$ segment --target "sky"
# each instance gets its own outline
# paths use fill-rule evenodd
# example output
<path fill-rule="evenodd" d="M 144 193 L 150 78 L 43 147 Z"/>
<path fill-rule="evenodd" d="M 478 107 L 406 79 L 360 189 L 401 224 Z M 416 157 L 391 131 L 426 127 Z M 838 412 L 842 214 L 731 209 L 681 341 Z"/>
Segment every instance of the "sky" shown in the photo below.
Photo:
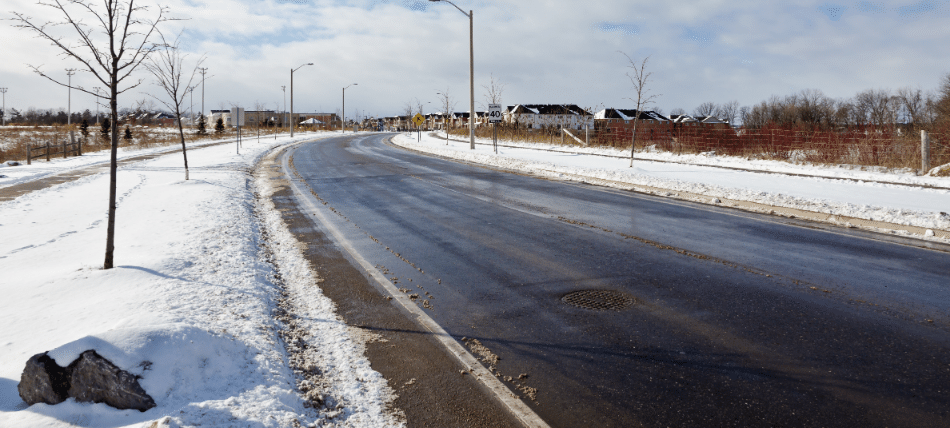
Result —
<path fill-rule="evenodd" d="M 474 10 L 475 109 L 486 109 L 485 88 L 491 78 L 504 85 L 503 104 L 574 104 L 596 111 L 605 107 L 634 108 L 636 95 L 629 77 L 629 57 L 638 62 L 649 56 L 645 69 L 651 74 L 645 88 L 661 112 L 681 108 L 689 112 L 704 102 L 722 103 L 735 100 L 744 106 L 807 89 L 817 89 L 834 98 L 848 98 L 865 89 L 895 89 L 908 87 L 934 91 L 950 70 L 950 0 L 842 1 L 772 1 L 712 0 L 671 2 L 616 0 L 581 2 L 558 0 L 453 0 L 463 11 Z M 232 107 L 282 109 L 290 103 L 290 70 L 311 62 L 294 73 L 294 112 L 338 112 L 344 87 L 356 83 L 346 90 L 346 115 L 384 116 L 401 114 L 406 103 L 422 102 L 425 112 L 442 110 L 439 92 L 449 92 L 456 112 L 469 110 L 469 55 L 468 18 L 449 3 L 414 0 L 162 0 L 173 20 L 158 27 L 171 38 L 180 33 L 187 68 L 203 55 L 208 72 L 204 87 L 205 110 Z M 35 74 L 28 65 L 39 66 L 52 77 L 66 80 L 66 68 L 77 68 L 73 86 L 103 86 L 76 60 L 63 57 L 62 50 L 14 25 L 14 11 L 42 20 L 61 21 L 62 14 L 29 0 L 4 0 L 0 15 L 0 87 L 7 87 L 6 105 L 15 108 L 67 108 L 68 90 Z M 124 86 L 142 79 L 142 84 L 119 96 L 120 108 L 162 93 L 145 68 L 134 71 Z M 72 110 L 95 109 L 93 96 L 72 91 Z M 156 18 L 155 0 L 135 0 L 151 9 L 138 12 L 143 19 Z M 76 32 L 66 27 L 50 27 L 66 41 L 76 40 Z M 201 85 L 194 92 L 194 111 L 200 110 Z"/>

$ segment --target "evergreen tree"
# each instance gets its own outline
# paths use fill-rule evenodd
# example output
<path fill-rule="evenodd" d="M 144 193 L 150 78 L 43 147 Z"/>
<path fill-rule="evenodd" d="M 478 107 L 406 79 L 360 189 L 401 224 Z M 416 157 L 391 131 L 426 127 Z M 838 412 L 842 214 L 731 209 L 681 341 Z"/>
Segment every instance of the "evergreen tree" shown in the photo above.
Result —
<path fill-rule="evenodd" d="M 80 132 L 83 138 L 83 139 L 87 139 L 89 136 L 89 124 L 87 120 L 83 119 L 80 125 Z"/>
<path fill-rule="evenodd" d="M 217 134 L 221 134 L 225 131 L 225 126 L 222 118 L 219 117 L 216 122 L 215 127 L 215 133 Z"/>
<path fill-rule="evenodd" d="M 110 139 L 111 127 L 111 123 L 109 118 L 104 118 L 101 122 L 101 126 L 100 133 L 103 139 L 108 140 Z"/>
<path fill-rule="evenodd" d="M 127 125 L 125 129 L 123 138 L 128 141 L 131 141 L 133 137 L 132 133 L 128 125 Z"/>
<path fill-rule="evenodd" d="M 207 134 L 206 123 L 206 122 L 205 118 L 203 114 L 199 114 L 199 116 L 198 129 L 197 134 L 203 136 Z"/>

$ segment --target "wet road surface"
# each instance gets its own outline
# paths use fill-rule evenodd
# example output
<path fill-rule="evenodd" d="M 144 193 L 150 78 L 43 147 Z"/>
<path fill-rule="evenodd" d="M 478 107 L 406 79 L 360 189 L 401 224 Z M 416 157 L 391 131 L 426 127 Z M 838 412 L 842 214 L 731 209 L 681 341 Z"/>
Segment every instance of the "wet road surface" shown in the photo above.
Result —
<path fill-rule="evenodd" d="M 428 311 L 429 315 L 484 361 L 551 426 L 950 426 L 950 252 L 907 246 L 897 239 L 615 190 L 541 179 L 430 157 L 386 145 L 385 135 L 361 135 L 318 141 L 292 151 L 292 166 L 355 249 Z"/>

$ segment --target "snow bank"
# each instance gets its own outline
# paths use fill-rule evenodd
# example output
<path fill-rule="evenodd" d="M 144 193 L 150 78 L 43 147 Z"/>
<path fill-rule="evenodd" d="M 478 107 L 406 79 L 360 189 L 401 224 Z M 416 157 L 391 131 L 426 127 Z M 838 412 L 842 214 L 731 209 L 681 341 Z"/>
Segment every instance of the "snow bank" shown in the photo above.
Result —
<path fill-rule="evenodd" d="M 239 156 L 231 144 L 188 151 L 192 180 L 184 181 L 181 154 L 168 155 L 119 169 L 115 269 L 102 270 L 109 174 L 98 174 L 28 194 L 0 205 L 0 355 L 0 426 L 147 426 L 158 420 L 169 426 L 284 427 L 317 422 L 332 426 L 379 426 L 385 420 L 385 381 L 369 367 L 358 343 L 349 340 L 330 303 L 308 306 L 315 323 L 333 324 L 313 344 L 335 358 L 323 368 L 333 383 L 338 370 L 350 381 L 340 389 L 356 391 L 329 415 L 306 407 L 296 388 L 298 378 L 288 365 L 288 355 L 278 332 L 284 327 L 272 315 L 280 296 L 273 263 L 261 249 L 261 225 L 255 215 L 254 185 L 248 172 L 269 149 L 291 142 L 285 138 L 275 141 L 246 140 Z M 103 404 L 77 403 L 72 399 L 55 406 L 41 404 L 25 407 L 15 388 L 28 357 L 46 351 L 63 366 L 88 349 L 94 349 L 121 368 L 142 377 L 140 383 L 159 405 L 145 412 L 117 410 Z M 303 265 L 287 267 L 294 278 L 309 279 Z M 284 235 L 280 251 L 296 243 Z M 270 213 L 267 228 L 275 228 L 274 213 Z"/>
<path fill-rule="evenodd" d="M 497 156 L 489 145 L 477 145 L 475 150 L 470 150 L 468 142 L 449 141 L 424 134 L 420 143 L 414 135 L 401 134 L 392 139 L 395 144 L 432 154 L 548 176 L 579 180 L 585 177 L 607 180 L 615 183 L 647 186 L 697 194 L 712 198 L 723 198 L 815 212 L 932 229 L 950 230 L 950 177 L 918 177 L 907 171 L 888 172 L 813 165 L 798 165 L 780 162 L 705 155 L 677 155 L 669 153 L 637 153 L 637 159 L 632 169 L 629 159 L 617 158 L 622 152 L 609 148 L 590 148 L 504 142 L 515 147 L 500 147 Z M 924 186 L 937 186 L 941 189 L 931 189 Z M 478 140 L 487 144 L 491 140 Z"/>

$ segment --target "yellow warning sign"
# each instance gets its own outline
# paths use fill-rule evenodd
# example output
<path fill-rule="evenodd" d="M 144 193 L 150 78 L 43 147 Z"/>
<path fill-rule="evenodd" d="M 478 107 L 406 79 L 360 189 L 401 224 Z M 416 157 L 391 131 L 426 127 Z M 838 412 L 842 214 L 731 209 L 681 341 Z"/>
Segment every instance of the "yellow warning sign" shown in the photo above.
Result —
<path fill-rule="evenodd" d="M 413 117 L 412 121 L 418 126 L 422 125 L 423 122 L 425 122 L 425 118 L 420 114 L 418 113 Z"/>

